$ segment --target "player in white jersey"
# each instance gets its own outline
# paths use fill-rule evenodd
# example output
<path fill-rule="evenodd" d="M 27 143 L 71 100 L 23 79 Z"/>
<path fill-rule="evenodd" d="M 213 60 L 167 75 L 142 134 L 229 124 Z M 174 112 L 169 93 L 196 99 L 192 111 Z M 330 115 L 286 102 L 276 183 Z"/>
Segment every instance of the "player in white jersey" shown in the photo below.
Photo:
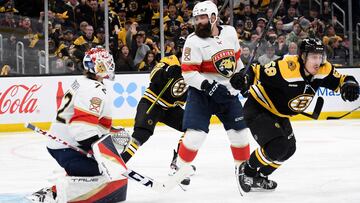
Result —
<path fill-rule="evenodd" d="M 57 113 L 56 120 L 52 123 L 49 133 L 65 141 L 70 145 L 79 147 L 86 151 L 95 151 L 93 147 L 99 139 L 108 135 L 112 126 L 111 102 L 105 85 L 102 79 L 114 79 L 114 68 L 115 66 L 112 55 L 103 48 L 97 47 L 86 52 L 83 60 L 83 64 L 85 71 L 85 77 L 75 80 L 64 95 Z M 66 172 L 65 184 L 60 184 L 49 188 L 43 189 L 33 194 L 31 198 L 34 202 L 59 202 L 63 201 L 70 202 L 84 201 L 91 202 L 116 202 L 126 200 L 127 178 L 119 176 L 116 181 L 109 181 L 102 173 L 101 162 L 94 153 L 95 159 L 86 156 L 60 143 L 50 140 L 47 145 L 48 151 L 51 155 Z M 118 171 L 120 175 L 122 171 Z"/>
<path fill-rule="evenodd" d="M 183 127 L 186 131 L 185 137 L 179 148 L 179 156 L 177 162 L 180 167 L 186 164 L 190 164 L 195 158 L 199 149 L 204 141 L 209 130 L 210 117 L 215 114 L 223 124 L 231 144 L 230 146 L 236 167 L 249 158 L 249 154 L 248 131 L 243 120 L 243 116 L 242 107 L 238 97 L 239 91 L 234 89 L 230 84 L 229 80 L 234 73 L 238 72 L 243 68 L 243 64 L 240 58 L 240 47 L 235 29 L 231 26 L 220 26 L 217 24 L 218 20 L 218 11 L 216 5 L 210 1 L 205 1 L 196 4 L 193 10 L 193 16 L 195 20 L 195 32 L 188 36 L 184 46 L 181 65 L 185 82 L 189 85 L 188 95 L 187 97 L 183 123 Z"/>

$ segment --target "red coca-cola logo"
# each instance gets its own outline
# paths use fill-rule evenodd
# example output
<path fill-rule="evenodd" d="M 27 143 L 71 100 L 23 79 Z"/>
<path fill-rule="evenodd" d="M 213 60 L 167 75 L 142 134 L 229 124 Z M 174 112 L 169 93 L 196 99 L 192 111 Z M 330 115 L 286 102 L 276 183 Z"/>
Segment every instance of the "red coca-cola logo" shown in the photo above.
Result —
<path fill-rule="evenodd" d="M 0 114 L 11 113 L 9 114 L 18 113 L 31 113 L 35 111 L 37 107 L 37 103 L 38 99 L 37 98 L 33 98 L 34 93 L 39 90 L 42 86 L 34 85 L 30 87 L 29 87 L 25 85 L 13 85 L 3 92 L 0 92 Z"/>

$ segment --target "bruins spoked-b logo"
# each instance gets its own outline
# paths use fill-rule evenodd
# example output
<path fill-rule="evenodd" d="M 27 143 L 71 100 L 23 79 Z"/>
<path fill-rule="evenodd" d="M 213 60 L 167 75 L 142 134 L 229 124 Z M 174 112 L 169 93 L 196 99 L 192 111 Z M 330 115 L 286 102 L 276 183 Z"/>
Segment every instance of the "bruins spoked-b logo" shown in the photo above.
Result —
<path fill-rule="evenodd" d="M 295 112 L 303 112 L 310 104 L 314 96 L 315 95 L 304 94 L 296 97 L 291 100 L 290 100 L 288 104 L 290 109 Z"/>
<path fill-rule="evenodd" d="M 236 63 L 234 50 L 223 50 L 219 52 L 218 52 L 212 56 L 212 61 L 217 71 L 222 75 L 229 78 L 233 75 L 236 68 Z"/>

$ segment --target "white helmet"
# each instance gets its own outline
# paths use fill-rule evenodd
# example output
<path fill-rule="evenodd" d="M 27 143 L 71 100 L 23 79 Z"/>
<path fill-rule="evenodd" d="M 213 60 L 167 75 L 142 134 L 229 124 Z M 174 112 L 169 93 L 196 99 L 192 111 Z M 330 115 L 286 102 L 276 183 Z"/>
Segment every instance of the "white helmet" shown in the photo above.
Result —
<path fill-rule="evenodd" d="M 211 19 L 212 14 L 215 14 L 216 18 L 218 15 L 218 11 L 217 7 L 214 2 L 207 0 L 209 1 L 200 2 L 195 5 L 192 12 L 194 18 L 195 17 L 200 15 L 204 15 L 204 14 L 208 15 L 208 18 Z"/>
<path fill-rule="evenodd" d="M 84 57 L 83 60 L 83 65 L 85 70 L 96 75 L 105 79 L 114 80 L 115 77 L 114 72 L 115 68 L 115 64 L 113 58 L 113 56 L 105 49 L 101 47 L 95 47 L 97 48 L 92 48 L 88 51 L 86 52 Z"/>

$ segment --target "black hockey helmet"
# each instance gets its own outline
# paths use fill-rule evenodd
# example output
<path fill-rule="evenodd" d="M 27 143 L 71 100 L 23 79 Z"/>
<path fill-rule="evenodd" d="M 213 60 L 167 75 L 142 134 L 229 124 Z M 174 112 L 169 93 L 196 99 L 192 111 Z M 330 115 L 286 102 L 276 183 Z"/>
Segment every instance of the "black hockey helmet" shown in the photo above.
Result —
<path fill-rule="evenodd" d="M 321 40 L 317 38 L 306 38 L 302 40 L 302 41 L 299 48 L 299 56 L 301 60 L 305 63 L 308 53 L 319 53 L 323 55 L 323 59 L 321 63 L 322 64 L 324 64 L 326 60 L 325 46 Z"/>
<path fill-rule="evenodd" d="M 300 56 L 303 53 L 324 53 L 325 49 L 325 48 L 321 40 L 317 38 L 306 38 L 301 42 L 300 47 Z"/>

